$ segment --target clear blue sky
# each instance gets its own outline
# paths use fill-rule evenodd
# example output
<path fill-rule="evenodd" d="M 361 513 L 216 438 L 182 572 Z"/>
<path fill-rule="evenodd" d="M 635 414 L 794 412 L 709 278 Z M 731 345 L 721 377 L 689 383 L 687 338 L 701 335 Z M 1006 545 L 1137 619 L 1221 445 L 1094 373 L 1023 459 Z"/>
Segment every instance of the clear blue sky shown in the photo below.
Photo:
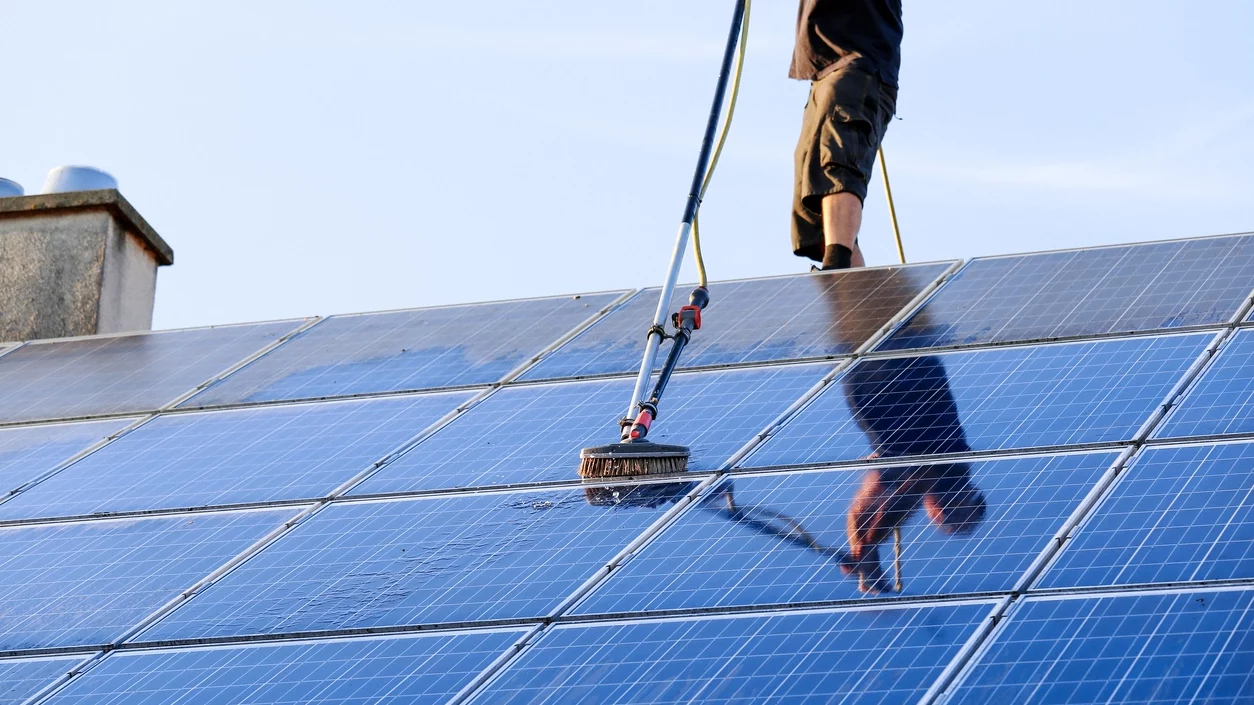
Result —
<path fill-rule="evenodd" d="M 160 274 L 155 325 L 175 327 L 650 285 L 662 279 L 701 133 L 732 4 L 729 0 L 382 2 L 0 2 L 5 101 L 0 116 L 0 174 L 37 191 L 48 168 L 65 163 L 91 164 L 113 172 L 125 194 L 176 249 L 177 263 Z M 912 261 L 1254 230 L 1254 4 L 1244 0 L 1067 0 L 1031 3 L 907 0 L 900 109 L 885 142 L 908 254 Z M 787 244 L 792 152 L 808 87 L 786 79 L 796 1 L 758 0 L 737 123 L 702 214 L 711 276 L 720 279 L 804 271 Z M 871 264 L 894 261 L 882 191 L 873 185 L 862 238 Z"/>

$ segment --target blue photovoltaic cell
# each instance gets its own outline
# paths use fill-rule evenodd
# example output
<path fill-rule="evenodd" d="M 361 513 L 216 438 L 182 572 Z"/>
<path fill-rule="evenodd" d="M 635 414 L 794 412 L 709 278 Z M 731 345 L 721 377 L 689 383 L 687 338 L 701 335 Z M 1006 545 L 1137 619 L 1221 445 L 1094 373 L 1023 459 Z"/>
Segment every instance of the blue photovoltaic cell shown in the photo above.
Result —
<path fill-rule="evenodd" d="M 298 327 L 303 321 L 283 321 L 257 324 L 78 339 L 60 342 L 32 343 L 0 357 L 0 423 L 153 410 L 167 404 Z"/>
<path fill-rule="evenodd" d="M 467 495 L 404 501 L 336 504 L 321 512 L 140 636 L 142 641 L 536 617 L 548 615 L 567 596 L 652 523 L 676 499 L 696 483 L 671 483 L 669 496 L 656 487 L 639 491 L 644 501 L 594 505 L 582 490 Z"/>
<path fill-rule="evenodd" d="M 577 702 L 678 704 L 709 703 L 806 703 L 877 704 L 916 702 L 934 682 L 959 649 L 991 611 L 988 603 L 966 603 L 954 605 L 670 620 L 557 627 L 543 637 L 472 702 L 477 703 L 573 703 Z"/>
<path fill-rule="evenodd" d="M 186 402 L 184 406 L 206 406 L 238 402 L 297 399 L 490 383 L 495 382 L 622 296 L 623 292 L 561 297 L 331 317 Z"/>
<path fill-rule="evenodd" d="M 54 524 L 0 529 L 0 602 L 0 650 L 104 644 L 111 641 L 294 515 L 298 509 L 284 510 L 205 514 L 170 517 Z"/>
<path fill-rule="evenodd" d="M 1043 576 L 1042 587 L 1098 586 L 1254 577 L 1254 444 L 1236 444 L 1147 449 L 1124 471 L 1110 493 L 1065 548 L 1056 565 Z"/>
<path fill-rule="evenodd" d="M 702 314 L 703 324 L 683 353 L 680 367 L 684 367 L 832 356 L 851 353 L 874 334 L 951 265 L 944 263 L 906 267 L 878 268 L 740 281 L 710 283 L 711 304 Z M 524 374 L 524 380 L 634 372 L 638 369 L 644 338 L 657 306 L 659 289 L 646 289 Z M 671 310 L 686 304 L 693 285 L 676 287 Z M 669 349 L 669 342 L 662 347 L 663 356 Z"/>
<path fill-rule="evenodd" d="M 973 260 L 946 284 L 918 312 L 878 347 L 887 350 L 953 345 L 1032 340 L 1121 332 L 1150 331 L 1228 322 L 1254 287 L 1254 236 L 1246 235 Z"/>
<path fill-rule="evenodd" d="M 735 476 L 719 484 L 600 587 L 576 611 L 582 614 L 777 604 L 892 596 L 910 597 L 1012 590 L 1117 455 L 1103 453 L 990 461 L 980 463 L 746 476 Z M 901 576 L 894 571 L 893 526 L 901 527 Z"/>
<path fill-rule="evenodd" d="M 30 659 L 0 660 L 0 705 L 18 705 L 53 683 L 56 679 L 70 671 L 75 665 L 84 661 L 86 657 L 80 656 Z"/>
<path fill-rule="evenodd" d="M 363 494 L 453 487 L 484 486 L 577 478 L 579 448 L 618 441 L 618 421 L 626 411 L 634 380 L 622 379 L 504 388 L 429 438 L 354 490 L 354 494 Z M 679 443 L 692 449 L 689 470 L 715 470 L 820 380 L 832 367 L 821 363 L 727 371 L 678 374 L 671 380 L 649 439 L 662 443 Z"/>
<path fill-rule="evenodd" d="M 182 508 L 322 497 L 361 472 L 469 398 L 470 392 L 462 392 L 268 407 L 161 416 L 0 506 L 0 520 L 170 508 Z"/>
<path fill-rule="evenodd" d="M 1205 371 L 1155 435 L 1161 438 L 1216 434 L 1254 432 L 1254 330 L 1239 330 L 1223 347 L 1213 362 Z"/>
<path fill-rule="evenodd" d="M 858 459 L 875 452 L 879 458 L 1130 440 L 1213 338 L 1209 333 L 955 352 L 928 356 L 864 359 L 851 368 L 742 464 L 750 466 L 794 465 Z"/>
<path fill-rule="evenodd" d="M 51 705 L 82 703 L 97 705 L 233 705 L 241 703 L 276 705 L 301 705 L 387 703 L 440 703 L 455 695 L 524 634 L 521 630 L 217 647 L 207 649 L 116 652 L 47 702 Z"/>
<path fill-rule="evenodd" d="M 1151 593 L 1094 598 L 1030 598 L 1012 615 L 988 651 L 975 664 L 947 704 L 1020 703 L 1073 705 L 1119 703 L 1199 703 L 1237 705 L 1254 701 L 1254 590 L 1175 593 Z"/>
<path fill-rule="evenodd" d="M 26 483 L 31 481 L 99 441 L 133 422 L 135 419 L 115 419 L 106 421 L 17 427 L 0 430 L 0 498 Z"/>

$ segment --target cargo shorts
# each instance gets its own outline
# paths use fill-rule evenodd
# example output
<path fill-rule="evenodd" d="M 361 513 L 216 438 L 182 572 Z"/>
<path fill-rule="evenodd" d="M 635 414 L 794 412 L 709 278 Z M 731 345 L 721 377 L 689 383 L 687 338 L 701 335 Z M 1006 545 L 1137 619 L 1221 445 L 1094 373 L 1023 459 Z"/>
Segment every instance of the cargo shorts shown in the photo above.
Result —
<path fill-rule="evenodd" d="M 825 195 L 843 192 L 851 193 L 864 201 L 879 146 L 895 110 L 896 89 L 865 70 L 851 66 L 839 69 L 812 83 L 808 102 L 804 112 L 801 134 L 795 153 L 795 183 L 792 225 L 792 245 L 796 255 L 822 262 L 825 249 L 821 202 Z"/>

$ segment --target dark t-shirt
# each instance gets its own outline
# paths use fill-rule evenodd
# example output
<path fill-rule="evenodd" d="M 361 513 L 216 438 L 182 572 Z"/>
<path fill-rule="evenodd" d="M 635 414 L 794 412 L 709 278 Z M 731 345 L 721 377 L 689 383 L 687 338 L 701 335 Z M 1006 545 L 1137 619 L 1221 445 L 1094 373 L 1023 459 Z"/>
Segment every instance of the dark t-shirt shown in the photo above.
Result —
<path fill-rule="evenodd" d="M 900 63 L 900 48 L 903 32 L 901 0 L 800 0 L 796 43 L 789 77 L 803 80 L 817 80 L 840 67 L 853 66 L 878 75 L 883 82 L 896 88 Z"/>

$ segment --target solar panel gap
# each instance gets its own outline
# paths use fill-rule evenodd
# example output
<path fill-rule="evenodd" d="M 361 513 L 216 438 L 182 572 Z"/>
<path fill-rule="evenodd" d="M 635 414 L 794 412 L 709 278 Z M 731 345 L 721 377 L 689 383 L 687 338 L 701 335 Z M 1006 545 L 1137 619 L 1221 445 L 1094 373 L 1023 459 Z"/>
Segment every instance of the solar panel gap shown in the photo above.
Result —
<path fill-rule="evenodd" d="M 561 349 L 582 333 L 641 293 L 640 290 L 630 289 L 623 292 L 622 295 L 564 334 L 527 360 L 522 363 L 512 370 L 501 379 L 497 384 L 506 384 L 516 380 L 545 358 Z"/>
<path fill-rule="evenodd" d="M 9 492 L 6 496 L 0 498 L 0 506 L 61 472 L 75 463 L 96 452 L 105 446 L 139 428 L 157 418 L 160 414 L 154 413 L 149 415 L 137 418 L 130 424 L 91 445 L 55 467 Z M 23 523 L 18 521 L 11 521 L 7 522 L 0 522 L 0 526 L 10 524 Z"/>
<path fill-rule="evenodd" d="M 550 624 L 540 624 L 524 634 L 507 650 L 491 663 L 477 676 L 457 693 L 447 701 L 446 705 L 460 705 L 468 700 L 481 690 L 487 683 L 521 656 L 532 643 L 552 625 Z"/>
<path fill-rule="evenodd" d="M 199 385 L 171 403 L 167 404 L 165 408 L 175 407 L 191 399 L 198 394 L 213 386 L 235 372 L 246 367 L 287 342 L 297 337 L 326 320 L 326 317 L 316 316 L 304 320 L 305 322 L 293 330 L 281 336 L 269 344 Z"/>
<path fill-rule="evenodd" d="M 111 643 L 110 647 L 115 647 L 134 638 L 169 614 L 224 577 L 251 558 L 285 535 L 328 503 L 321 502 L 310 506 L 256 541 L 248 547 L 138 622 Z"/>
<path fill-rule="evenodd" d="M 1225 347 L 1237 340 L 1238 327 L 1228 326 L 1218 333 L 1173 391 L 1177 392 L 1160 409 L 1152 426 L 1148 423 L 1143 435 L 1138 435 L 1138 441 L 1143 442 L 1169 425 L 1172 417 L 1186 397 L 1203 383 L 1207 372 L 1221 361 L 1220 354 Z"/>
<path fill-rule="evenodd" d="M 1104 341 L 1143 338 L 1163 338 L 1193 335 L 1201 333 L 1213 332 L 1218 335 L 1228 332 L 1231 328 L 1230 324 L 1212 324 L 1208 325 L 1183 326 L 1167 330 L 1139 331 L 1130 331 L 1004 341 L 993 341 L 922 348 L 873 350 L 858 356 L 858 359 L 874 359 L 920 357 L 953 353 L 1012 348 L 1034 348 Z"/>
<path fill-rule="evenodd" d="M 698 497 L 722 476 L 719 472 L 707 477 L 665 512 L 569 595 L 546 617 L 555 620 L 573 609 L 611 576 L 616 568 L 648 545 L 650 541 L 678 519 L 686 509 L 692 506 Z"/>
<path fill-rule="evenodd" d="M 307 498 L 272 500 L 246 503 L 218 504 L 208 506 L 96 512 L 88 514 L 36 517 L 0 520 L 0 528 L 89 522 L 94 521 L 121 520 L 159 517 L 192 516 L 224 512 L 275 509 L 305 506 L 324 498 Z"/>
<path fill-rule="evenodd" d="M 1012 589 L 1012 593 L 1016 596 L 1029 590 L 1032 585 L 1039 581 L 1040 577 L 1057 558 L 1076 529 L 1095 509 L 1101 502 L 1126 466 L 1139 450 L 1136 446 L 1130 446 L 1122 452 L 1089 491 L 1042 550 L 1041 554 L 1035 559 Z"/>
<path fill-rule="evenodd" d="M 992 638 L 992 634 L 1000 628 L 1007 620 L 1007 613 L 1013 608 L 1016 597 L 1007 596 L 992 607 L 988 617 L 960 648 L 938 677 L 919 700 L 919 705 L 933 705 L 949 688 L 962 673 L 968 664 L 972 662 L 978 654 Z"/>

